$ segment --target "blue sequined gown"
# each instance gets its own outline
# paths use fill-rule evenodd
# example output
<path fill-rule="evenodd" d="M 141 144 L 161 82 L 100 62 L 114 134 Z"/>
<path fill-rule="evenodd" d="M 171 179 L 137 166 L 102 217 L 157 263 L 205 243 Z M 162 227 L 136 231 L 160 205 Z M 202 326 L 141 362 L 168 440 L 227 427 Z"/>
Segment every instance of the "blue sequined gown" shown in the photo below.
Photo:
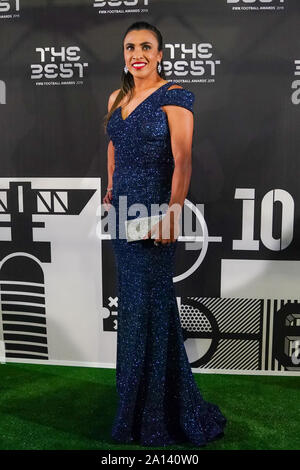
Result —
<path fill-rule="evenodd" d="M 185 349 L 173 280 L 176 244 L 155 246 L 152 239 L 130 242 L 118 235 L 123 226 L 119 226 L 119 214 L 123 211 L 124 220 L 139 217 L 139 213 L 129 216 L 122 207 L 119 196 L 127 196 L 127 208 L 136 203 L 143 203 L 151 215 L 151 203 L 164 204 L 170 201 L 172 176 L 174 165 L 167 117 L 160 106 L 169 105 L 181 106 L 193 112 L 194 94 L 183 88 L 168 89 L 175 82 L 168 82 L 156 90 L 134 109 L 128 117 L 123 120 L 120 107 L 116 108 L 108 123 L 107 132 L 115 147 L 115 169 L 113 175 L 113 194 L 112 201 L 117 217 L 116 229 L 117 237 L 112 239 L 117 269 L 118 310 L 116 383 L 119 401 L 112 429 L 112 437 L 115 441 L 125 443 L 135 441 L 145 446 L 160 446 L 189 442 L 199 446 L 223 436 L 226 419 L 217 405 L 204 401 L 194 379 Z"/>

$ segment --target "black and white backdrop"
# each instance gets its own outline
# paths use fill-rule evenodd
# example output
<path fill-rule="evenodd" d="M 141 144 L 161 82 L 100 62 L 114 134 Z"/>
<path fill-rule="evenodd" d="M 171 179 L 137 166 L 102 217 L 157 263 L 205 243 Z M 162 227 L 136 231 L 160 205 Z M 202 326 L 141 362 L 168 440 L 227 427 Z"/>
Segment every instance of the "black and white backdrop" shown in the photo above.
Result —
<path fill-rule="evenodd" d="M 118 312 L 114 258 L 110 238 L 104 230 L 100 207 L 107 183 L 107 137 L 102 123 L 110 93 L 119 87 L 123 65 L 122 36 L 133 21 L 144 20 L 154 24 L 162 33 L 164 42 L 163 60 L 166 77 L 195 93 L 195 126 L 193 148 L 193 175 L 183 214 L 192 217 L 197 238 L 186 232 L 183 219 L 176 257 L 175 287 L 187 352 L 194 372 L 297 375 L 300 370 L 300 132 L 300 62 L 299 29 L 300 3 L 294 0 L 0 0 L 0 285 L 1 303 L 0 326 L 0 362 L 21 362 L 104 367 L 115 367 Z"/>

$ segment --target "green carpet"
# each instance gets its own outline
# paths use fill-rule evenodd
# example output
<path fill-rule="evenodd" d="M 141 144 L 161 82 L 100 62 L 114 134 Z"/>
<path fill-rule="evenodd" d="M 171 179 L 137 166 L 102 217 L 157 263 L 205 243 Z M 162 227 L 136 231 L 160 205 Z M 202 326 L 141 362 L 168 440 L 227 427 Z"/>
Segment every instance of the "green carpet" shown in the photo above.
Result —
<path fill-rule="evenodd" d="M 110 431 L 117 404 L 117 396 L 115 388 L 115 369 L 105 369 L 12 363 L 0 364 L 0 449 L 24 450 L 33 449 L 45 450 L 62 449 L 117 449 L 150 449 L 136 444 L 118 445 L 111 440 Z M 200 391 L 206 400 L 218 404 L 228 421 L 223 438 L 200 448 L 188 444 L 179 446 L 151 447 L 151 449 L 197 449 L 201 450 L 234 449 L 300 449 L 299 391 L 300 377 L 238 375 L 216 374 L 194 374 Z"/>

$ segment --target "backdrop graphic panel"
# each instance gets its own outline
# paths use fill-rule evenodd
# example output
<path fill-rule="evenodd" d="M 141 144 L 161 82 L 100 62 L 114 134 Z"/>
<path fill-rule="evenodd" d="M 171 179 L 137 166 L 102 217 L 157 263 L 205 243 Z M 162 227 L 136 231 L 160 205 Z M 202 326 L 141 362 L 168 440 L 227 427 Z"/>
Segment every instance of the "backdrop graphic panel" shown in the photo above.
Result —
<path fill-rule="evenodd" d="M 1 141 L 0 198 L 0 274 L 1 278 L 0 355 L 2 362 L 37 362 L 115 367 L 118 308 L 115 263 L 110 239 L 101 223 L 100 203 L 107 187 L 107 137 L 102 125 L 110 93 L 119 87 L 123 65 L 122 38 L 127 27 L 135 21 L 144 20 L 156 25 L 164 35 L 163 61 L 165 76 L 195 93 L 195 128 L 193 146 L 193 174 L 182 217 L 182 229 L 176 255 L 176 273 L 174 280 L 186 348 L 194 371 L 231 373 L 298 374 L 300 365 L 299 265 L 299 154 L 300 54 L 298 40 L 300 6 L 298 0 L 197 0 L 43 1 L 0 1 L 0 137 Z"/>

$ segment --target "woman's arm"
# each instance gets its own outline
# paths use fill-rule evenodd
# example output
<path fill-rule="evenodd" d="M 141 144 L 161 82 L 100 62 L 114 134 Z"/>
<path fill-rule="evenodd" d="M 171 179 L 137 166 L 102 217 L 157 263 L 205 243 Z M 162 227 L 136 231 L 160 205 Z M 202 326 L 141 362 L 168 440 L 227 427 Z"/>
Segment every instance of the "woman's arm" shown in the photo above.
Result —
<path fill-rule="evenodd" d="M 159 233 L 157 240 L 163 243 L 167 243 L 175 241 L 178 237 L 179 233 L 179 220 L 182 208 L 189 188 L 192 171 L 192 143 L 194 127 L 194 117 L 192 112 L 185 108 L 181 107 L 168 105 L 164 107 L 168 118 L 171 140 L 171 146 L 174 159 L 174 169 L 172 178 L 171 195 L 167 210 L 165 223 L 161 222 Z"/>
<path fill-rule="evenodd" d="M 108 145 L 107 154 L 107 166 L 108 184 L 108 188 L 112 188 L 113 184 L 113 175 L 115 167 L 115 149 L 113 144 L 111 140 L 110 140 Z"/>
<path fill-rule="evenodd" d="M 169 204 L 170 210 L 174 204 L 174 214 L 179 218 L 189 187 L 192 173 L 192 145 L 194 126 L 194 120 L 193 113 L 187 109 L 181 107 L 168 105 L 164 107 L 168 117 L 171 139 L 172 154 L 173 154 L 175 164 L 173 172 L 171 194 Z"/>
<path fill-rule="evenodd" d="M 175 164 L 172 178 L 171 195 L 167 211 L 163 219 L 159 222 L 150 230 L 145 238 L 151 237 L 155 233 L 155 240 L 164 244 L 173 242 L 178 238 L 179 232 L 179 220 L 181 211 L 189 188 L 192 170 L 192 143 L 194 127 L 194 117 L 192 112 L 185 108 L 174 105 L 167 105 L 162 107 L 167 114 L 171 139 L 171 146 Z"/>
<path fill-rule="evenodd" d="M 108 183 L 106 193 L 103 199 L 103 203 L 106 207 L 106 210 L 109 210 L 109 208 L 113 194 L 113 176 L 115 165 L 114 150 L 115 152 L 114 146 L 111 140 L 110 140 L 108 145 L 107 152 L 107 171 L 108 179 L 107 177 Z"/>
<path fill-rule="evenodd" d="M 103 199 L 103 203 L 107 205 L 107 207 L 109 207 L 112 197 L 113 179 L 113 175 L 115 167 L 115 149 L 112 140 L 110 140 L 108 145 L 107 152 L 107 187 L 108 189 Z M 108 111 L 110 110 L 112 105 L 115 100 L 117 94 L 118 94 L 119 90 L 115 90 L 110 96 L 108 102 Z"/>

